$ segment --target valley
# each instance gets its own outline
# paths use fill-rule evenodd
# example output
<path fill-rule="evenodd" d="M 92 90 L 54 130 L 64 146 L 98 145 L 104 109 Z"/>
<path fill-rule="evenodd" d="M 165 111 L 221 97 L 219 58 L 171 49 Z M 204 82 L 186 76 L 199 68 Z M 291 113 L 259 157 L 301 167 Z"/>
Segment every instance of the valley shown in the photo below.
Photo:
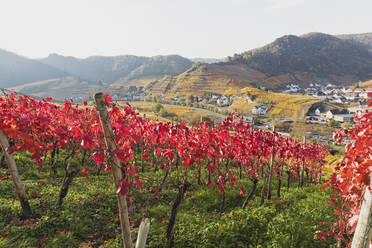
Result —
<path fill-rule="evenodd" d="M 94 92 L 102 91 L 111 95 L 113 100 L 134 102 L 134 106 L 150 118 L 172 121 L 176 120 L 194 123 L 204 115 L 217 123 L 222 119 L 215 116 L 227 116 L 234 112 L 243 116 L 248 123 L 270 129 L 274 125 L 284 125 L 287 131 L 293 130 L 298 123 L 306 123 L 317 126 L 340 126 L 351 115 L 359 108 L 365 108 L 367 96 L 371 89 L 372 70 L 371 33 L 335 36 L 319 33 L 311 33 L 300 36 L 288 35 L 279 38 L 267 45 L 222 59 L 213 59 L 199 58 L 189 59 L 176 55 L 146 57 L 129 55 L 107 57 L 103 56 L 94 56 L 83 59 L 67 56 L 52 54 L 45 58 L 33 60 L 4 51 L 0 55 L 0 71 L 6 71 L 0 79 L 0 87 L 6 88 L 37 97 L 51 97 L 57 101 L 62 101 L 66 98 L 71 99 L 78 103 L 91 99 Z M 153 112 L 152 107 L 157 103 L 163 104 L 169 115 L 165 117 Z M 22 82 L 17 71 L 30 72 L 28 68 L 38 73 L 38 78 L 28 77 Z M 327 111 L 342 111 L 340 115 L 326 117 Z M 179 114 L 177 108 L 188 109 L 189 114 Z M 325 111 L 316 115 L 315 109 Z M 323 141 L 327 140 L 326 135 L 321 135 Z M 11 63 L 13 70 L 6 70 Z"/>

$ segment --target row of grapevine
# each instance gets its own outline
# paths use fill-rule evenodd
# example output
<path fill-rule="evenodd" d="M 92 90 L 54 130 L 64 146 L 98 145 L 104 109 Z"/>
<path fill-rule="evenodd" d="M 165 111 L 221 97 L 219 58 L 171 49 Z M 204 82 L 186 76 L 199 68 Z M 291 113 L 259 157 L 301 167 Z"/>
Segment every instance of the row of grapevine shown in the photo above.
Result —
<path fill-rule="evenodd" d="M 288 189 L 292 180 L 297 179 L 299 186 L 304 184 L 306 174 L 310 182 L 321 182 L 324 159 L 328 152 L 327 148 L 317 143 L 302 143 L 289 137 L 283 137 L 277 133 L 253 129 L 238 116 L 234 115 L 226 119 L 215 127 L 211 127 L 208 122 L 202 122 L 190 127 L 182 123 L 176 124 L 156 122 L 141 118 L 129 105 L 123 108 L 116 106 L 108 95 L 104 95 L 108 118 L 104 121 L 94 108 L 89 107 L 86 102 L 81 106 L 76 105 L 71 101 L 66 100 L 64 104 L 58 105 L 52 103 L 50 98 L 39 101 L 27 96 L 17 95 L 12 93 L 0 99 L 0 130 L 11 143 L 9 147 L 2 143 L 3 150 L 8 154 L 21 151 L 28 151 L 37 166 L 50 166 L 52 177 L 56 175 L 55 158 L 57 153 L 63 151 L 64 156 L 64 176 L 57 204 L 61 207 L 73 178 L 80 172 L 87 176 L 92 169 L 85 162 L 89 159 L 94 160 L 99 170 L 103 168 L 108 173 L 119 167 L 122 173 L 116 192 L 128 199 L 129 192 L 135 192 L 137 188 L 142 189 L 147 188 L 155 195 L 166 187 L 171 175 L 177 175 L 178 194 L 173 204 L 167 228 L 168 248 L 173 246 L 173 230 L 179 206 L 192 183 L 215 188 L 221 197 L 220 211 L 224 212 L 225 194 L 230 188 L 239 187 L 243 199 L 241 207 L 246 208 L 261 184 L 261 203 L 272 196 L 273 181 L 278 180 L 277 196 L 280 196 L 281 182 L 284 177 L 288 178 Z M 164 176 L 160 185 L 147 184 L 143 185 L 143 172 L 157 171 L 164 170 Z M 111 124 L 113 137 L 109 137 L 115 144 L 114 148 L 106 145 L 108 136 L 102 128 L 101 121 Z M 241 178 L 249 178 L 254 186 L 249 193 L 240 183 Z M 80 165 L 74 165 L 71 161 L 79 157 Z M 108 159 L 108 154 L 114 154 L 113 158 Z M 49 157 L 49 165 L 44 161 Z M 119 162 L 116 166 L 113 159 Z M 30 210 L 24 214 L 31 214 Z"/>
<path fill-rule="evenodd" d="M 371 201 L 372 179 L 372 108 L 361 110 L 356 113 L 354 119 L 355 125 L 349 130 L 340 129 L 336 131 L 333 138 L 340 143 L 345 138 L 349 139 L 345 147 L 346 153 L 330 178 L 326 183 L 325 188 L 329 185 L 335 192 L 328 203 L 337 206 L 335 214 L 339 216 L 339 220 L 334 224 L 332 229 L 327 233 L 319 232 L 319 236 L 324 239 L 328 235 L 332 235 L 342 244 L 352 244 L 354 248 L 368 247 L 372 236 L 372 205 Z M 372 107 L 372 98 L 369 102 L 369 107 Z M 361 229 L 360 225 L 364 225 L 363 230 Z M 355 234 L 353 240 L 352 239 L 354 232 Z M 365 208 L 362 208 L 363 203 Z M 365 209 L 363 214 L 362 209 Z"/>

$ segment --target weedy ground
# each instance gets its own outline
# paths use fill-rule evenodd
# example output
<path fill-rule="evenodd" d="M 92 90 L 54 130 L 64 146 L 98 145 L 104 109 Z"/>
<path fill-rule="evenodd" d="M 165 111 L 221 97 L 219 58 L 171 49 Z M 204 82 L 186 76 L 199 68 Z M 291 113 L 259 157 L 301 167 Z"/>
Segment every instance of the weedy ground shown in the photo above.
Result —
<path fill-rule="evenodd" d="M 244 199 L 239 195 L 239 186 L 227 192 L 224 213 L 219 213 L 221 196 L 217 194 L 214 188 L 198 185 L 196 181 L 191 181 L 192 185 L 181 204 L 175 227 L 175 246 L 180 248 L 193 247 L 209 248 L 218 247 L 283 247 L 287 248 L 335 247 L 335 240 L 320 241 L 314 233 L 318 230 L 326 230 L 335 218 L 332 207 L 325 204 L 331 192 L 323 190 L 319 185 L 309 185 L 302 188 L 296 188 L 296 182 L 292 182 L 289 192 L 282 186 L 282 196 L 265 202 L 264 206 L 259 206 L 260 199 L 258 190 L 246 210 L 240 209 Z M 50 179 L 48 167 L 35 167 L 26 156 L 16 156 L 17 162 L 33 211 L 33 218 L 26 220 L 22 218 L 20 205 L 17 200 L 11 179 L 0 180 L 0 247 L 8 248 L 17 247 L 122 247 L 115 192 L 111 178 L 103 172 L 97 176 L 94 168 L 88 177 L 76 177 L 61 209 L 57 208 L 56 203 L 62 178 L 60 174 L 56 180 Z M 136 236 L 141 217 L 151 218 L 151 225 L 146 247 L 166 247 L 166 228 L 173 201 L 177 193 L 176 177 L 171 178 L 166 188 L 160 193 L 151 193 L 151 188 L 160 184 L 165 171 L 154 172 L 152 170 L 140 175 L 145 189 L 130 193 L 132 203 L 129 214 L 133 231 L 133 240 Z M 252 184 L 247 179 L 240 184 L 248 193 Z M 0 174 L 6 173 L 6 169 L 2 168 Z M 274 196 L 278 185 L 274 184 Z"/>

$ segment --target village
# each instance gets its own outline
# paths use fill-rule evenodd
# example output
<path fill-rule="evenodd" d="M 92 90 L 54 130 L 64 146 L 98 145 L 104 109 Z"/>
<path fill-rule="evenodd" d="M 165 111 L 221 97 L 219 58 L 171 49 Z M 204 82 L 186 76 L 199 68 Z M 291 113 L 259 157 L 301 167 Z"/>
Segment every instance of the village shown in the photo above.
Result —
<path fill-rule="evenodd" d="M 307 88 L 301 88 L 297 83 L 288 83 L 285 90 L 280 93 L 289 94 L 302 95 L 323 100 L 313 105 L 306 114 L 305 121 L 308 124 L 331 126 L 335 128 L 341 127 L 343 123 L 352 124 L 354 115 L 357 111 L 367 108 L 367 95 L 372 90 L 366 90 L 355 85 L 350 87 L 340 86 L 333 82 L 326 81 L 310 83 Z M 116 101 L 138 101 L 157 102 L 169 104 L 189 106 L 201 109 L 207 109 L 214 112 L 227 115 L 233 111 L 229 108 L 238 97 L 233 95 L 226 95 L 214 92 L 205 93 L 201 96 L 176 96 L 171 98 L 167 98 L 162 94 L 153 95 L 147 93 L 144 87 L 131 86 L 124 91 L 120 91 L 111 93 L 112 99 Z M 243 100 L 247 103 L 254 104 L 249 113 L 245 112 L 242 116 L 245 122 L 258 124 L 263 128 L 271 128 L 272 124 L 268 114 L 270 107 L 264 104 L 257 103 L 251 96 L 245 96 Z M 278 117 L 278 121 L 285 122 L 294 122 L 289 117 Z M 262 86 L 262 90 L 266 90 Z"/>
<path fill-rule="evenodd" d="M 317 98 L 325 101 L 314 105 L 313 105 L 306 117 L 307 123 L 326 125 L 331 125 L 337 127 L 346 122 L 352 123 L 354 115 L 358 110 L 362 110 L 367 108 L 368 93 L 372 91 L 371 89 L 367 90 L 360 88 L 356 85 L 349 87 L 338 86 L 330 82 L 324 82 L 320 83 L 311 83 L 308 88 L 303 89 L 298 85 L 294 83 L 286 85 L 287 89 L 281 93 L 294 94 L 303 94 L 307 96 Z"/>
<path fill-rule="evenodd" d="M 334 83 L 328 82 L 323 82 L 321 83 L 311 83 L 308 88 L 303 89 L 297 84 L 293 84 L 293 83 L 286 85 L 287 90 L 282 91 L 282 93 L 291 94 L 301 94 L 312 97 L 316 98 L 333 103 L 347 105 L 354 103 L 361 105 L 364 104 L 367 98 L 368 91 L 362 88 L 360 88 L 356 85 L 349 87 L 338 86 Z"/>

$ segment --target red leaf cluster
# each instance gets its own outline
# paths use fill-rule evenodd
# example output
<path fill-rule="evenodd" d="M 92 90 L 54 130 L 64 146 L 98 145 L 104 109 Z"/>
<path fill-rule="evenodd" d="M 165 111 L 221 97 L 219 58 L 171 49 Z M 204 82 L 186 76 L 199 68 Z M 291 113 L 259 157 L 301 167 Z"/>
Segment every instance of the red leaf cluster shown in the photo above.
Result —
<path fill-rule="evenodd" d="M 351 237 L 355 230 L 361 206 L 362 200 L 365 190 L 371 190 L 372 160 L 372 108 L 358 111 L 354 117 L 354 126 L 349 130 L 337 130 L 334 134 L 334 139 L 341 143 L 346 138 L 348 143 L 345 145 L 346 153 L 335 170 L 331 177 L 327 182 L 324 188 L 328 185 L 337 193 L 330 196 L 331 200 L 327 203 L 337 206 L 335 214 L 339 216 L 339 220 L 333 224 L 333 228 L 326 235 L 332 235 L 337 239 L 345 239 L 346 243 L 350 241 Z M 372 98 L 368 106 L 372 107 Z M 323 232 L 321 237 L 322 239 L 324 235 Z"/>

